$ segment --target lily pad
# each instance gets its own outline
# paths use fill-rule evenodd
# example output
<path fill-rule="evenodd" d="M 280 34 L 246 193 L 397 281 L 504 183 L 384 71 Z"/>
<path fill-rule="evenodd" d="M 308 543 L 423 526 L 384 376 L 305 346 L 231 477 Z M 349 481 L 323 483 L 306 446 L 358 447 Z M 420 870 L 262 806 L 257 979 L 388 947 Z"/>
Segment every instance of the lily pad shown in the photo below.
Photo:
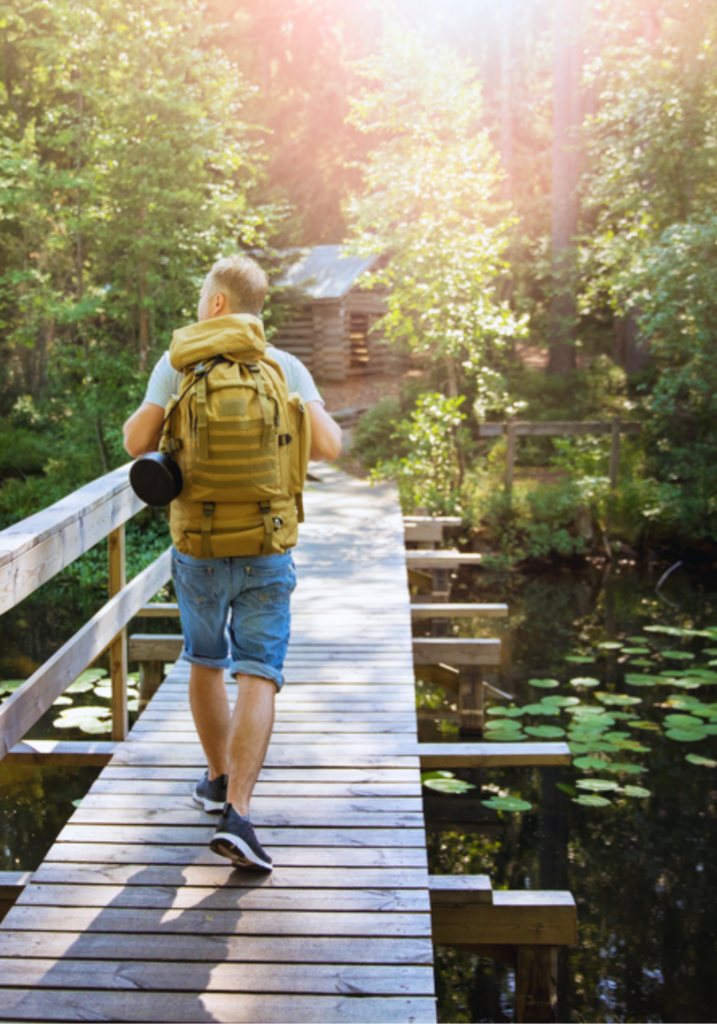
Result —
<path fill-rule="evenodd" d="M 650 652 L 649 648 L 641 647 L 623 647 L 622 649 L 623 653 L 633 655 L 648 655 Z"/>
<path fill-rule="evenodd" d="M 651 795 L 651 791 L 639 786 L 627 785 L 621 791 L 628 797 L 641 799 L 649 797 Z"/>
<path fill-rule="evenodd" d="M 634 697 L 627 695 L 602 692 L 596 692 L 595 695 L 600 702 L 606 705 L 620 705 L 625 706 L 638 704 L 642 702 L 640 698 Z"/>
<path fill-rule="evenodd" d="M 555 738 L 559 738 L 565 735 L 565 730 L 556 726 L 543 725 L 539 726 L 526 727 L 524 731 L 530 735 L 548 739 Z"/>
<path fill-rule="evenodd" d="M 595 662 L 595 657 L 586 655 L 569 655 L 565 656 L 564 660 L 570 663 L 577 664 L 589 664 Z"/>
<path fill-rule="evenodd" d="M 586 789 L 594 792 L 611 791 L 618 789 L 618 783 L 612 780 L 600 779 L 581 779 L 576 782 L 576 786 L 582 789 Z"/>
<path fill-rule="evenodd" d="M 500 811 L 521 812 L 530 810 L 533 806 L 529 802 L 515 797 L 494 797 L 488 800 L 481 801 L 484 806 Z"/>
<path fill-rule="evenodd" d="M 72 698 L 64 696 L 60 696 L 53 701 L 53 706 L 67 706 L 72 705 Z"/>
<path fill-rule="evenodd" d="M 682 729 L 697 729 L 701 731 L 703 728 L 703 724 L 702 720 L 691 716 L 692 715 L 676 714 L 672 713 L 665 716 L 665 721 L 671 728 Z"/>
<path fill-rule="evenodd" d="M 511 718 L 516 718 L 522 716 L 524 713 L 524 708 L 511 706 L 507 707 L 495 706 L 488 709 L 487 714 L 494 716 L 501 716 Z"/>
<path fill-rule="evenodd" d="M 531 679 L 527 682 L 533 687 L 545 689 L 551 689 L 559 687 L 560 683 L 556 680 L 550 679 Z"/>
<path fill-rule="evenodd" d="M 622 740 L 620 741 L 615 741 L 615 747 L 619 750 L 624 750 L 633 752 L 644 753 L 649 752 L 650 748 L 645 746 L 634 740 Z"/>
<path fill-rule="evenodd" d="M 703 731 L 678 729 L 668 729 L 665 734 L 669 738 L 676 741 L 685 742 L 695 742 L 706 738 L 707 734 Z"/>
<path fill-rule="evenodd" d="M 452 771 L 444 770 L 433 770 L 420 773 L 421 782 L 426 782 L 430 780 L 441 779 L 449 779 L 454 778 L 454 774 Z"/>
<path fill-rule="evenodd" d="M 683 651 L 669 650 L 660 651 L 662 657 L 677 660 L 693 660 L 695 656 L 693 653 Z"/>
<path fill-rule="evenodd" d="M 600 685 L 599 680 L 591 677 L 577 677 L 570 680 L 570 685 L 578 687 L 584 687 L 591 688 Z"/>
<path fill-rule="evenodd" d="M 717 681 L 717 672 L 714 671 L 708 668 L 704 668 L 700 666 L 692 666 L 687 673 L 687 677 L 697 677 L 703 679 L 708 682 L 713 682 Z"/>
<path fill-rule="evenodd" d="M 127 701 L 127 710 L 130 712 L 139 711 L 139 699 L 135 698 Z"/>
<path fill-rule="evenodd" d="M 524 710 L 531 715 L 555 716 L 559 715 L 561 710 L 560 707 L 553 705 L 546 704 L 542 703 L 537 703 L 526 705 Z"/>
<path fill-rule="evenodd" d="M 611 763 L 605 766 L 604 770 L 616 774 L 641 774 L 647 771 L 645 767 L 628 763 Z"/>
<path fill-rule="evenodd" d="M 80 693 L 87 692 L 93 688 L 96 681 L 96 679 L 91 680 L 93 681 L 83 680 L 80 678 L 68 686 L 66 692 L 71 693 Z"/>
<path fill-rule="evenodd" d="M 637 715 L 633 712 L 629 712 L 616 710 L 611 707 L 610 710 L 610 715 L 614 718 L 619 721 L 631 721 L 637 718 Z"/>
<path fill-rule="evenodd" d="M 602 797 L 595 795 L 583 794 L 573 799 L 574 802 L 583 806 L 594 807 L 602 807 L 611 806 L 611 801 Z"/>
<path fill-rule="evenodd" d="M 521 723 L 511 719 L 506 720 L 502 718 L 500 719 L 494 719 L 487 722 L 485 727 L 487 731 L 497 730 L 507 732 L 519 731 L 521 728 Z"/>
<path fill-rule="evenodd" d="M 576 697 L 567 697 L 555 695 L 551 695 L 542 698 L 540 703 L 544 705 L 560 707 L 565 707 L 576 706 L 580 704 L 580 699 Z"/>
<path fill-rule="evenodd" d="M 622 643 L 614 641 L 607 641 L 599 643 L 597 646 L 601 649 L 606 650 L 617 650 L 622 648 Z"/>
<path fill-rule="evenodd" d="M 629 738 L 629 733 L 622 731 L 611 731 L 605 734 L 605 738 L 614 742 L 624 740 Z"/>
<path fill-rule="evenodd" d="M 475 788 L 474 785 L 459 779 L 442 777 L 444 778 L 440 778 L 424 779 L 423 782 L 426 787 L 442 793 L 455 794 L 463 793 Z"/>
<path fill-rule="evenodd" d="M 692 753 L 688 753 L 684 758 L 689 762 L 698 765 L 712 768 L 717 767 L 717 761 Z"/>
<path fill-rule="evenodd" d="M 646 674 L 627 673 L 625 676 L 625 681 L 628 685 L 635 686 L 654 686 L 658 680 L 653 676 Z"/>
<path fill-rule="evenodd" d="M 645 658 L 635 658 L 630 660 L 628 663 L 630 666 L 637 667 L 647 668 L 652 666 L 652 662 Z"/>
<path fill-rule="evenodd" d="M 659 725 L 655 722 L 644 720 L 634 721 L 630 723 L 630 728 L 636 728 L 647 731 L 660 732 L 661 730 Z"/>
<path fill-rule="evenodd" d="M 574 766 L 582 770 L 603 770 L 606 766 L 608 762 L 600 758 L 592 756 L 577 757 L 573 762 Z"/>
<path fill-rule="evenodd" d="M 111 731 L 111 723 L 108 719 L 106 722 L 94 717 L 91 717 L 79 722 L 79 727 L 82 732 L 89 734 L 94 734 L 105 733 Z"/>
<path fill-rule="evenodd" d="M 575 741 L 568 737 L 569 741 L 568 746 L 572 755 L 577 755 L 585 754 L 592 749 L 590 745 L 579 741 Z"/>

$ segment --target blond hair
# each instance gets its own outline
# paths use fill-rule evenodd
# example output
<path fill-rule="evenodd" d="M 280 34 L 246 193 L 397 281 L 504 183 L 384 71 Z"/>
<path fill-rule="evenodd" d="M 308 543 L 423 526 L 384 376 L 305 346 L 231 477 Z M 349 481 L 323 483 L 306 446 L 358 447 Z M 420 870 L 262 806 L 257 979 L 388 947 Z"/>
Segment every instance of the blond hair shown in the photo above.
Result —
<path fill-rule="evenodd" d="M 217 294 L 223 294 L 226 298 L 229 310 L 233 314 L 246 313 L 259 316 L 268 288 L 268 279 L 264 271 L 251 258 L 240 256 L 230 256 L 218 260 L 213 266 L 206 279 L 209 300 Z"/>

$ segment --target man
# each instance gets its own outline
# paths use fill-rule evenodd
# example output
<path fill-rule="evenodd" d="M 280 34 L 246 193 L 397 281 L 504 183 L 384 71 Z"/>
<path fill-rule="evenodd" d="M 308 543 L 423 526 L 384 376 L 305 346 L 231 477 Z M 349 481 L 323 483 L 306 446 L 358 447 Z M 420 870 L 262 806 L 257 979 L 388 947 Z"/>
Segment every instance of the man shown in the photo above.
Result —
<path fill-rule="evenodd" d="M 259 843 L 249 819 L 250 798 L 263 763 L 273 727 L 275 696 L 283 681 L 282 669 L 289 638 L 290 619 L 289 600 L 295 585 L 295 571 L 290 553 L 202 559 L 178 552 L 174 546 L 172 564 L 184 635 L 184 658 L 191 662 L 189 694 L 193 718 L 209 767 L 194 791 L 194 800 L 210 812 L 222 812 L 211 847 L 240 866 L 271 871 L 271 859 Z M 199 323 L 225 318 L 221 324 L 233 328 L 232 316 L 239 314 L 261 332 L 261 323 L 250 319 L 259 316 L 267 289 L 267 277 L 257 264 L 244 257 L 229 257 L 216 262 L 203 284 L 197 314 Z M 173 368 L 166 352 L 151 375 L 144 403 L 124 425 L 124 447 L 134 458 L 158 449 L 167 403 L 172 395 L 179 394 L 183 373 Z M 270 347 L 267 352 L 282 368 L 289 390 L 298 392 L 306 405 L 311 427 L 311 459 L 335 459 L 341 451 L 341 429 L 323 409 L 323 403 L 309 371 L 292 355 Z M 223 677 L 226 667 L 236 679 L 239 693 L 231 713 Z"/>

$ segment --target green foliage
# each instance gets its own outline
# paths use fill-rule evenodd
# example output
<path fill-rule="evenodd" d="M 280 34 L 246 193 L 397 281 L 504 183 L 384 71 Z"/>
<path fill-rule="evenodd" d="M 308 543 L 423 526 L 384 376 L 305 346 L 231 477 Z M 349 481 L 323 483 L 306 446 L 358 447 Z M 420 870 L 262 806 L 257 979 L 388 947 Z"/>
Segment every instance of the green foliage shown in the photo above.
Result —
<path fill-rule="evenodd" d="M 460 467 L 458 452 L 463 439 L 460 426 L 466 417 L 461 408 L 464 398 L 446 398 L 440 393 L 422 395 L 408 420 L 399 421 L 395 435 L 408 454 L 378 462 L 372 474 L 373 479 L 397 479 L 403 508 L 407 510 L 424 506 L 432 513 L 454 513 L 459 510 Z"/>
<path fill-rule="evenodd" d="M 356 65 L 365 86 L 352 100 L 351 122 L 360 132 L 375 137 L 376 144 L 364 166 L 362 190 L 354 194 L 348 207 L 358 250 L 365 252 L 391 252 L 387 265 L 372 276 L 371 283 L 388 288 L 388 312 L 381 325 L 387 340 L 442 367 L 449 394 L 456 396 L 466 373 L 478 379 L 481 405 L 510 404 L 487 355 L 524 331 L 525 324 L 498 295 L 498 284 L 507 267 L 502 256 L 508 243 L 510 222 L 497 202 L 498 160 L 486 130 L 478 127 L 483 100 L 474 71 L 446 48 L 397 24 L 388 24 L 380 53 Z"/>
<path fill-rule="evenodd" d="M 401 416 L 401 403 L 397 398 L 385 397 L 363 414 L 354 430 L 351 448 L 352 454 L 360 458 L 367 468 L 372 469 L 380 462 L 404 454 L 402 443 L 395 435 Z"/>

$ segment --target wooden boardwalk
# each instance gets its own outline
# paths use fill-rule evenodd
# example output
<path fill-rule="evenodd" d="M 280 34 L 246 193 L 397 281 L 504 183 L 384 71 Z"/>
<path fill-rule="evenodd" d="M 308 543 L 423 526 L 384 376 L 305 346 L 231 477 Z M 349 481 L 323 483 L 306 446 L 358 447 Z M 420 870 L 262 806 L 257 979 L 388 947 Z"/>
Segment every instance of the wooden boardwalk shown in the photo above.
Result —
<path fill-rule="evenodd" d="M 393 493 L 322 468 L 323 481 L 311 484 L 306 494 L 307 521 L 296 556 L 300 581 L 294 600 L 294 622 L 284 690 L 278 699 L 276 727 L 252 805 L 252 817 L 276 867 L 269 877 L 237 870 L 207 849 L 216 819 L 197 808 L 189 794 L 204 765 L 187 701 L 188 665 L 178 663 L 91 790 L 0 927 L 0 980 L 0 1020 L 55 1020 L 317 1022 L 435 1021 L 429 891 L 418 759 L 410 613 L 402 517 Z"/>

